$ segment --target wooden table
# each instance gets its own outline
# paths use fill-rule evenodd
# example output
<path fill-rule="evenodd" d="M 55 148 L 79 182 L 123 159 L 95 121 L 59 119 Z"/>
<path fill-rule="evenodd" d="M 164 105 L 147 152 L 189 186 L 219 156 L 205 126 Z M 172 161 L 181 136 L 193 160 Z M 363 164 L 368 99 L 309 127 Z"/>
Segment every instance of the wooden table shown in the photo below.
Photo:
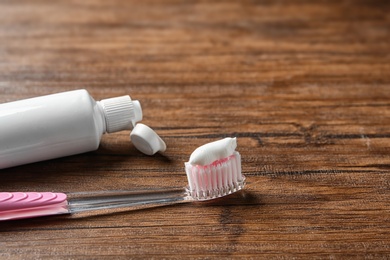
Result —
<path fill-rule="evenodd" d="M 113 1 L 0 1 L 0 103 L 85 87 L 96 100 L 129 94 L 143 105 L 144 123 L 155 129 L 167 143 L 168 149 L 164 154 L 150 157 L 139 153 L 129 140 L 128 132 L 105 135 L 98 150 L 94 152 L 1 170 L 0 191 L 57 191 L 64 192 L 179 187 L 186 186 L 184 163 L 195 148 L 205 143 L 230 136 L 238 137 L 238 150 L 242 155 L 242 169 L 247 178 L 245 191 L 211 203 L 196 203 L 82 218 L 59 216 L 0 222 L 0 259 L 95 259 L 164 258 L 168 259 L 225 258 L 337 258 L 390 258 L 390 5 L 388 0 L 326 1 Z"/>

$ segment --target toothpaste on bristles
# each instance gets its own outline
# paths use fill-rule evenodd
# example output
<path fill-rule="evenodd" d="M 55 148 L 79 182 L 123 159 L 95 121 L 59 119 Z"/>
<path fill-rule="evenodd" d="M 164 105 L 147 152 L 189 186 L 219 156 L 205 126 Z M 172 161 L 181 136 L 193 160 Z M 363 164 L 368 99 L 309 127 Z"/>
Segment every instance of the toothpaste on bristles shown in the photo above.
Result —
<path fill-rule="evenodd" d="M 209 143 L 199 147 L 191 154 L 189 161 L 185 163 L 185 168 L 189 184 L 188 191 L 192 197 L 198 200 L 206 200 L 227 195 L 243 188 L 245 184 L 245 178 L 241 172 L 241 155 L 235 150 L 237 146 L 237 142 L 236 138 L 226 138 L 224 139 Z"/>

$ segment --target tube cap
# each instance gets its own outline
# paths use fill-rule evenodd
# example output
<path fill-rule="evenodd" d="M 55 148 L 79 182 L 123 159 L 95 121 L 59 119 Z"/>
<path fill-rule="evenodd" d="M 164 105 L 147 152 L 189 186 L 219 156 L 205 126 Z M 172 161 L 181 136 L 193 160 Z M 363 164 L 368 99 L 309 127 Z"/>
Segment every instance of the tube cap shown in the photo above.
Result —
<path fill-rule="evenodd" d="M 142 120 L 142 109 L 140 103 L 136 100 L 132 101 L 129 95 L 124 96 L 106 99 L 100 101 L 104 112 L 106 124 L 106 132 L 111 133 L 116 132 L 133 128 L 137 122 Z"/>
<path fill-rule="evenodd" d="M 158 136 L 158 134 L 149 127 L 143 124 L 139 123 L 134 127 L 134 128 L 131 133 L 130 136 L 132 142 L 137 149 L 143 153 L 147 155 L 152 155 L 158 152 L 164 152 L 166 149 L 166 145 L 164 141 Z"/>

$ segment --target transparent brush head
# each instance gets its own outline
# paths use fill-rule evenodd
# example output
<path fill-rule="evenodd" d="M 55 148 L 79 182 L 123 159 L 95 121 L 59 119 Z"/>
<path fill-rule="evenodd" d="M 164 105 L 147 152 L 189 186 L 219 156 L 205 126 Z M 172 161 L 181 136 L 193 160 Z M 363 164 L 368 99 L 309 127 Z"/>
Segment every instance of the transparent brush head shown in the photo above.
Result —
<path fill-rule="evenodd" d="M 218 189 L 208 190 L 190 190 L 188 186 L 186 189 L 189 199 L 201 201 L 209 200 L 218 198 L 226 196 L 241 190 L 245 187 L 246 182 L 244 176 L 243 179 L 225 187 L 222 187 Z"/>

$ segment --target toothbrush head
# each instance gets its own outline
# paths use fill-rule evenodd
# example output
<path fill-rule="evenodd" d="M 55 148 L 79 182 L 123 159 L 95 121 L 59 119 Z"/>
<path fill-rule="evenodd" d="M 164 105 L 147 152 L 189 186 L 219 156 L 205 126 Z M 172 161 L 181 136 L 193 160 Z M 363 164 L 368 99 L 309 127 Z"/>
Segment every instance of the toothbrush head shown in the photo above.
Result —
<path fill-rule="evenodd" d="M 233 154 L 225 158 L 219 159 L 207 165 L 194 165 L 188 162 L 185 163 L 185 168 L 189 184 L 187 188 L 187 192 L 190 197 L 195 200 L 209 200 L 225 196 L 243 189 L 245 185 L 245 176 L 242 175 L 241 170 L 241 155 L 235 150 Z"/>

